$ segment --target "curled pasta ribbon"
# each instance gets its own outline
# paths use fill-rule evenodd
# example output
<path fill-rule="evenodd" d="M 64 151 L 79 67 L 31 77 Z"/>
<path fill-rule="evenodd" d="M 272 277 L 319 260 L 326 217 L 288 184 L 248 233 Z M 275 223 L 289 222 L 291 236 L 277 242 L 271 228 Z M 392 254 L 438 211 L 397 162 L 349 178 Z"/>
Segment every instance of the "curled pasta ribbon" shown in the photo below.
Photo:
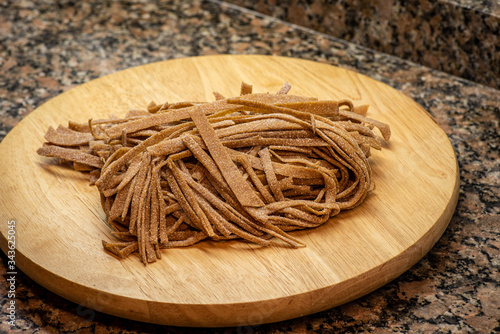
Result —
<path fill-rule="evenodd" d="M 391 129 L 385 124 L 366 117 L 367 106 L 356 107 L 348 100 L 336 101 L 289 95 L 290 85 L 286 84 L 275 94 L 252 93 L 252 85 L 242 83 L 240 96 L 226 98 L 216 91 L 214 102 L 149 103 L 146 110 L 131 110 L 125 118 L 89 120 L 88 124 L 69 123 L 67 127 L 49 128 L 45 137 L 47 141 L 37 152 L 41 155 L 72 162 L 75 169 L 89 173 L 90 183 L 99 189 L 102 205 L 116 240 L 103 242 L 104 249 L 120 258 L 125 258 L 134 253 L 146 264 L 161 258 L 161 249 L 189 246 L 204 240 L 243 240 L 264 246 L 277 241 L 297 248 L 305 245 L 288 232 L 322 225 L 340 212 L 360 205 L 373 186 L 371 169 L 368 160 L 371 149 L 382 149 L 381 140 L 389 141 Z M 373 132 L 376 127 L 381 137 Z"/>

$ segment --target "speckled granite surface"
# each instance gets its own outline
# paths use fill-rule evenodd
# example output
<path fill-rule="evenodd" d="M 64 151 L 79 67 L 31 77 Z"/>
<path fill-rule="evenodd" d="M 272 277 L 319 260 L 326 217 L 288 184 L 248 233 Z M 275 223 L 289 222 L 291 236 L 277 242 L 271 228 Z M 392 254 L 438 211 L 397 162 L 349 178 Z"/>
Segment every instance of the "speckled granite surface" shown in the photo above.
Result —
<path fill-rule="evenodd" d="M 457 155 L 461 171 L 461 186 L 458 206 L 450 225 L 436 245 L 420 262 L 394 281 L 366 296 L 342 306 L 302 318 L 262 326 L 222 329 L 190 329 L 159 326 L 131 321 L 92 311 L 58 297 L 37 284 L 20 271 L 16 277 L 16 327 L 7 324 L 9 312 L 7 258 L 2 252 L 0 264 L 0 332 L 57 333 L 149 333 L 362 333 L 492 333 L 500 330 L 500 140 L 499 133 L 500 97 L 499 91 L 345 42 L 215 2 L 198 0 L 188 4 L 181 1 L 155 2 L 134 0 L 125 2 L 83 1 L 59 1 L 57 5 L 50 1 L 8 1 L 0 3 L 0 137 L 4 137 L 20 120 L 45 101 L 70 88 L 103 75 L 129 67 L 170 58 L 222 53 L 256 53 L 289 56 L 319 61 L 354 70 L 389 84 L 414 99 L 432 114 L 449 136 Z"/>
<path fill-rule="evenodd" d="M 500 2 L 496 0 L 473 1 L 469 0 L 393 0 L 389 1 L 371 0 L 286 0 L 282 1 L 268 0 L 229 0 L 227 1 L 299 25 L 362 45 L 436 69 L 496 88 L 500 88 Z"/>
<path fill-rule="evenodd" d="M 500 17 L 500 1 L 496 0 L 444 0 L 451 4 L 452 4 L 477 11 L 483 12 L 495 16 Z"/>

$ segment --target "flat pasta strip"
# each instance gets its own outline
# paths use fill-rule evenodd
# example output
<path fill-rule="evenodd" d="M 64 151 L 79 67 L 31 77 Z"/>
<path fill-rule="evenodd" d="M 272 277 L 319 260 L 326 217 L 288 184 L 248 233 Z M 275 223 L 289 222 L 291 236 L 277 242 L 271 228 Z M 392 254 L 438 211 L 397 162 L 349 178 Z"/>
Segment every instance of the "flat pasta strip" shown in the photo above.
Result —
<path fill-rule="evenodd" d="M 104 164 L 101 159 L 97 156 L 88 154 L 76 149 L 72 149 L 56 146 L 45 146 L 38 149 L 37 152 L 40 155 L 48 157 L 55 157 L 70 161 L 76 162 L 85 165 L 92 166 L 97 168 L 101 168 Z"/>

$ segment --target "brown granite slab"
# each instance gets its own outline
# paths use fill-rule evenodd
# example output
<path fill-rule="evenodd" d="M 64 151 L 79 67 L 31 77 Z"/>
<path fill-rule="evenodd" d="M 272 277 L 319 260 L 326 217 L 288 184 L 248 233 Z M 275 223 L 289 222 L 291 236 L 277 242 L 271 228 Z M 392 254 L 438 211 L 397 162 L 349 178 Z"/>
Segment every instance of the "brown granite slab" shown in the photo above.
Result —
<path fill-rule="evenodd" d="M 377 0 L 286 0 L 282 1 L 268 0 L 228 0 L 228 2 L 250 9 L 339 38 L 405 59 L 486 85 L 496 88 L 500 88 L 500 2 L 493 0 L 474 1 L 470 0 L 412 0 L 408 1 L 398 0 L 387 1 Z"/>
<path fill-rule="evenodd" d="M 354 333 L 491 333 L 500 331 L 500 178 L 499 151 L 500 91 L 351 43 L 214 1 L 172 1 L 154 2 L 143 0 L 120 2 L 94 1 L 16 1 L 0 2 L 0 135 L 1 139 L 24 117 L 47 100 L 70 88 L 106 74 L 130 67 L 161 60 L 209 54 L 264 54 L 297 57 L 323 62 L 356 71 L 388 84 L 414 99 L 430 112 L 449 137 L 456 152 L 460 169 L 460 195 L 457 209 L 448 229 L 430 252 L 405 274 L 370 294 L 340 307 L 301 318 L 268 325 L 222 329 L 193 329 L 168 327 L 136 322 L 107 315 L 64 300 L 34 282 L 20 271 L 11 275 L 7 257 L 2 252 L 0 264 L 0 333 L 17 332 L 38 333 Z M 15 327 L 8 325 L 10 300 L 15 300 Z M 15 298 L 8 298 L 11 287 L 11 276 L 15 276 Z"/>

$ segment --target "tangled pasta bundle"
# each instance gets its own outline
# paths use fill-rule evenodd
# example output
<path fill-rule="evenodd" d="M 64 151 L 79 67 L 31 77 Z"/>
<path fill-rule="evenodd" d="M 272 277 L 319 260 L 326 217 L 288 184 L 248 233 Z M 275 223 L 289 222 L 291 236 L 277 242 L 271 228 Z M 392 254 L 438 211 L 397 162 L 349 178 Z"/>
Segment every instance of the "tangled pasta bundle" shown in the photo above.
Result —
<path fill-rule="evenodd" d="M 353 208 L 361 203 L 372 187 L 371 170 L 367 159 L 371 148 L 381 149 L 381 140 L 372 130 L 378 128 L 384 140 L 389 141 L 390 130 L 387 125 L 366 117 L 367 106 L 354 107 L 349 100 L 335 101 L 289 95 L 290 85 L 286 84 L 275 94 L 252 94 L 252 86 L 242 83 L 240 96 L 227 98 L 215 92 L 215 102 L 205 103 L 189 102 L 156 104 L 152 102 L 145 111 L 131 110 L 126 118 L 114 118 L 103 120 L 89 120 L 88 124 L 69 123 L 68 127 L 49 128 L 45 136 L 47 142 L 36 152 L 43 156 L 54 157 L 73 162 L 74 169 L 89 172 L 91 185 L 95 185 L 100 192 L 102 206 L 117 241 L 102 241 L 106 250 L 122 259 L 136 252 L 144 264 L 151 263 L 162 257 L 160 249 L 192 245 L 204 239 L 218 240 L 243 239 L 264 246 L 269 245 L 273 236 L 295 248 L 303 245 L 287 231 L 317 227 L 342 210 Z"/>

